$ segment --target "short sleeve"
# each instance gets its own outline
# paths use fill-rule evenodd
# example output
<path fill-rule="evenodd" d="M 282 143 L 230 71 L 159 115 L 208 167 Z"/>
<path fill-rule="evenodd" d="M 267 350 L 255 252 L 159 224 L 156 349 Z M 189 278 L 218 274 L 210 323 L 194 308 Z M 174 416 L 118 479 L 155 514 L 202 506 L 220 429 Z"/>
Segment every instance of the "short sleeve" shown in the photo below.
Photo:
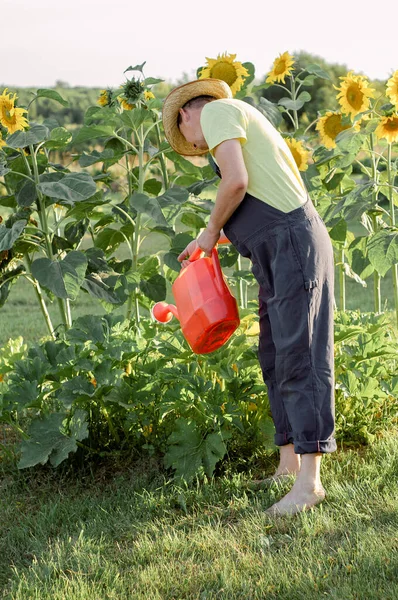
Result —
<path fill-rule="evenodd" d="M 203 134 L 210 151 L 214 150 L 219 144 L 227 140 L 234 139 L 239 139 L 242 145 L 247 142 L 247 137 L 246 130 L 247 128 L 245 115 L 238 107 L 223 100 L 218 100 L 207 103 L 203 108 L 200 121 Z"/>

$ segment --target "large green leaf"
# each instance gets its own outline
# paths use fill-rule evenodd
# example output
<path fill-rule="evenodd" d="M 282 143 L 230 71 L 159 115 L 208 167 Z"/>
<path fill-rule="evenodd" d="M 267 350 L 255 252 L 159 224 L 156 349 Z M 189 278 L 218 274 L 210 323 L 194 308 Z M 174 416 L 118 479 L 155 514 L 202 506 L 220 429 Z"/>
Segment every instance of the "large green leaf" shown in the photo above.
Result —
<path fill-rule="evenodd" d="M 90 295 L 100 300 L 114 305 L 118 305 L 122 304 L 121 298 L 113 291 L 111 287 L 104 282 L 98 274 L 94 273 L 88 274 L 83 282 L 81 287 L 87 291 Z"/>
<path fill-rule="evenodd" d="M 66 107 L 69 106 L 69 102 L 62 97 L 58 92 L 52 89 L 38 89 L 37 92 L 37 97 L 43 97 L 55 100 L 61 104 Z"/>
<path fill-rule="evenodd" d="M 204 437 L 195 423 L 181 418 L 176 421 L 176 428 L 168 439 L 169 446 L 164 459 L 166 467 L 174 469 L 176 477 L 185 479 L 189 483 L 200 471 L 203 468 L 208 477 L 212 477 L 216 463 L 223 458 L 226 452 L 226 447 L 221 432 L 213 432 Z"/>
<path fill-rule="evenodd" d="M 331 78 L 327 72 L 322 69 L 319 65 L 311 63 L 305 67 L 305 71 L 310 74 L 313 74 L 320 78 L 330 80 Z"/>
<path fill-rule="evenodd" d="M 40 464 L 45 464 L 49 459 L 53 466 L 57 466 L 68 457 L 69 453 L 77 450 L 77 442 L 85 439 L 88 435 L 88 428 L 86 420 L 86 413 L 82 410 L 77 410 L 70 421 L 70 436 L 63 432 L 63 423 L 68 415 L 61 413 L 54 413 L 49 415 L 43 419 L 35 419 L 32 423 L 29 429 L 29 439 L 21 443 L 21 458 L 18 465 L 20 469 L 31 467 Z"/>
<path fill-rule="evenodd" d="M 85 142 L 104 137 L 109 137 L 113 135 L 113 128 L 110 126 L 84 126 L 73 136 L 73 145 Z"/>
<path fill-rule="evenodd" d="M 176 186 L 170 188 L 163 194 L 157 198 L 159 204 L 162 208 L 166 207 L 170 205 L 179 205 L 184 203 L 188 200 L 189 196 L 189 192 L 185 188 Z"/>
<path fill-rule="evenodd" d="M 283 98 L 279 100 L 278 104 L 284 107 L 289 110 L 298 110 L 302 108 L 306 102 L 311 101 L 311 96 L 308 92 L 304 91 L 294 100 L 291 98 Z"/>
<path fill-rule="evenodd" d="M 23 207 L 27 207 L 31 206 L 37 197 L 36 186 L 34 182 L 27 180 L 20 189 L 15 196 L 17 201 L 18 205 Z"/>
<path fill-rule="evenodd" d="M 383 277 L 393 265 L 398 263 L 398 231 L 389 231 L 381 230 L 368 239 L 367 245 L 369 260 L 377 272 Z"/>
<path fill-rule="evenodd" d="M 276 104 L 275 104 L 263 97 L 261 97 L 259 101 L 259 105 L 257 107 L 275 127 L 278 128 L 281 123 L 283 118 L 281 113 Z M 256 106 L 253 100 L 250 104 Z M 245 97 L 245 101 L 249 101 L 246 99 Z"/>
<path fill-rule="evenodd" d="M 7 138 L 7 146 L 14 148 L 22 148 L 39 143 L 47 139 L 50 133 L 48 128 L 43 125 L 33 124 L 28 131 L 19 131 L 13 134 Z"/>
<path fill-rule="evenodd" d="M 164 277 L 159 274 L 155 274 L 147 280 L 142 280 L 140 283 L 140 288 L 145 295 L 152 300 L 156 302 L 165 300 L 166 296 L 166 281 Z"/>
<path fill-rule="evenodd" d="M 26 220 L 17 220 L 10 229 L 4 225 L 0 224 L 0 252 L 2 251 L 11 249 L 14 243 L 20 236 L 27 222 Z"/>
<path fill-rule="evenodd" d="M 44 195 L 64 201 L 70 204 L 88 199 L 96 193 L 96 185 L 92 177 L 87 173 L 68 173 L 62 177 L 59 181 L 53 182 L 44 182 L 39 184 L 38 187 Z"/>
<path fill-rule="evenodd" d="M 44 146 L 50 150 L 55 149 L 61 149 L 68 145 L 72 138 L 72 134 L 63 127 L 57 127 L 52 129 L 50 134 L 50 138 L 45 142 Z"/>
<path fill-rule="evenodd" d="M 62 261 L 53 261 L 47 258 L 40 258 L 35 260 L 32 264 L 32 273 L 42 286 L 54 293 L 58 298 L 65 298 L 76 299 L 84 279 L 87 267 L 87 261 L 86 257 L 82 252 L 76 251 L 71 251 Z"/>
<path fill-rule="evenodd" d="M 159 225 L 167 227 L 168 225 L 167 221 L 164 216 L 159 203 L 158 198 L 153 198 L 141 193 L 134 193 L 129 200 L 129 204 L 131 209 L 135 210 L 139 213 L 143 213 L 150 217 Z"/>

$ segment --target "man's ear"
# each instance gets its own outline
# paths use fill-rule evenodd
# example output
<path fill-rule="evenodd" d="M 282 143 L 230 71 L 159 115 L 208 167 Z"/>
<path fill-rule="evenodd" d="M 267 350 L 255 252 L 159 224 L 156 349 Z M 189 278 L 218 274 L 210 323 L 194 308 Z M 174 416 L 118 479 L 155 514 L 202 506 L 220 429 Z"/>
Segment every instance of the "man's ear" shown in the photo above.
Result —
<path fill-rule="evenodd" d="M 189 112 L 185 109 L 184 108 L 180 108 L 179 110 L 179 114 L 181 115 L 182 122 L 185 123 L 189 121 L 190 120 L 190 116 Z"/>

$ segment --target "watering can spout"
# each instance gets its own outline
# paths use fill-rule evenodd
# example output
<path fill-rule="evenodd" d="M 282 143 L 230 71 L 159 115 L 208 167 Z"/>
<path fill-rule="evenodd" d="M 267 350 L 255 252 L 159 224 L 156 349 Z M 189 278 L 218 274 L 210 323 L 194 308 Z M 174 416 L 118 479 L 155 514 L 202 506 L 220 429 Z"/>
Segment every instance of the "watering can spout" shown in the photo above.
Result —
<path fill-rule="evenodd" d="M 165 302 L 158 302 L 153 306 L 152 310 L 152 314 L 155 320 L 162 323 L 168 323 L 172 319 L 173 315 L 179 320 L 178 312 L 176 306 L 169 304 Z"/>

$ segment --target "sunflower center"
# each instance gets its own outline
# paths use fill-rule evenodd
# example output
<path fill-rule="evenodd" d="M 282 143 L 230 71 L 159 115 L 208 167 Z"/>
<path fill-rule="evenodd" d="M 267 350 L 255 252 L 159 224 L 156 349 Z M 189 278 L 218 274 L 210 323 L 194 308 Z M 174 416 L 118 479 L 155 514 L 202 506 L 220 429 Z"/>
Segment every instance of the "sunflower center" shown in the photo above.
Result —
<path fill-rule="evenodd" d="M 237 75 L 235 67 L 229 63 L 220 61 L 213 66 L 211 70 L 211 77 L 225 81 L 231 87 L 235 82 L 238 76 Z"/>
<path fill-rule="evenodd" d="M 332 115 L 324 122 L 324 131 L 326 135 L 334 140 L 339 133 L 345 129 L 346 129 L 350 126 L 343 126 L 341 123 L 341 115 Z"/>
<path fill-rule="evenodd" d="M 388 130 L 389 131 L 394 132 L 398 131 L 398 119 L 391 119 L 384 124 L 384 128 Z"/>
<path fill-rule="evenodd" d="M 286 61 L 284 60 L 279 60 L 276 65 L 275 64 L 274 71 L 275 75 L 279 75 L 285 72 L 287 69 Z"/>
<path fill-rule="evenodd" d="M 359 110 L 362 107 L 364 95 L 360 86 L 358 83 L 353 83 L 347 88 L 346 97 L 347 101 L 355 110 Z"/>

